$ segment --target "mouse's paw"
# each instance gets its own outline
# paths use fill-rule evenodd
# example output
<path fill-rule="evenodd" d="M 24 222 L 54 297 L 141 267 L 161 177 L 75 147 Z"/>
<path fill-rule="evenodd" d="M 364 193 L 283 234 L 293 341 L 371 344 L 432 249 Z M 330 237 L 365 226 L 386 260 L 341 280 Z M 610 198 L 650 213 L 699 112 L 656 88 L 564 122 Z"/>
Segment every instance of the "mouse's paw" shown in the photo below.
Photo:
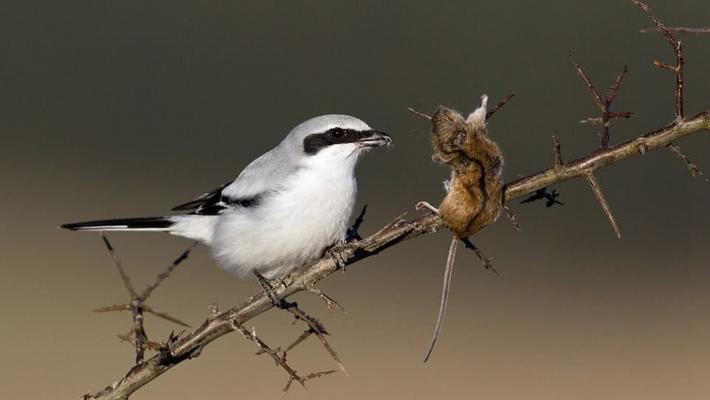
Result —
<path fill-rule="evenodd" d="M 416 204 L 416 209 L 419 210 L 428 210 L 435 214 L 439 215 L 439 210 L 435 207 L 429 203 L 425 201 L 421 201 Z"/>

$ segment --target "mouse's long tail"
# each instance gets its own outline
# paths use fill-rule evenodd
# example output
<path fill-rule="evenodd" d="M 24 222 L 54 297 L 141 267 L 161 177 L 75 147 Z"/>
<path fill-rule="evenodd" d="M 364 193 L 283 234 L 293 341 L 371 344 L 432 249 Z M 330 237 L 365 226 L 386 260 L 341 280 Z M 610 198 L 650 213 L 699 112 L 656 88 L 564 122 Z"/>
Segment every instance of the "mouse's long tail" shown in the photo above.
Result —
<path fill-rule="evenodd" d="M 455 235 L 452 239 L 449 249 L 445 269 L 441 300 L 433 336 L 429 347 L 423 362 L 427 362 L 431 355 L 436 343 L 441 330 L 448 301 L 451 282 L 453 269 L 457 247 L 459 240 Z"/>

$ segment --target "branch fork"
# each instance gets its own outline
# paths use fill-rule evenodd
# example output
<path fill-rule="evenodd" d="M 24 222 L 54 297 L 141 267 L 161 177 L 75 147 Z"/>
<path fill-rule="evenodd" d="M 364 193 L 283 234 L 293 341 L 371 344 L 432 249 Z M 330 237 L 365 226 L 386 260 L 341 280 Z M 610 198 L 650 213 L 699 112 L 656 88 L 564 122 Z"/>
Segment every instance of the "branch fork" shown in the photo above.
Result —
<path fill-rule="evenodd" d="M 621 118 L 629 118 L 633 116 L 634 112 L 617 112 L 611 111 L 611 105 L 617 96 L 622 84 L 624 78 L 628 70 L 628 66 L 624 66 L 622 71 L 618 74 L 614 82 L 610 87 L 606 96 L 604 97 L 601 96 L 589 77 L 584 71 L 576 62 L 571 56 L 570 59 L 574 66 L 577 73 L 585 83 L 588 90 L 594 102 L 601 112 L 601 117 L 583 119 L 580 123 L 600 124 L 603 127 L 599 135 L 601 139 L 601 148 L 604 149 L 608 148 L 610 139 L 609 130 L 611 120 Z"/>
<path fill-rule="evenodd" d="M 98 313 L 120 311 L 128 311 L 132 317 L 132 331 L 127 334 L 116 334 L 119 340 L 133 344 L 136 352 L 135 364 L 141 364 L 144 360 L 146 349 L 157 350 L 161 345 L 148 339 L 144 326 L 144 313 L 148 313 L 160 318 L 188 328 L 188 324 L 164 312 L 158 311 L 144 303 L 159 286 L 189 255 L 197 243 L 194 243 L 179 255 L 164 271 L 159 274 L 154 282 L 150 284 L 138 295 L 116 251 L 105 234 L 100 236 L 114 264 L 129 295 L 130 301 L 126 303 L 97 308 L 93 311 Z"/>

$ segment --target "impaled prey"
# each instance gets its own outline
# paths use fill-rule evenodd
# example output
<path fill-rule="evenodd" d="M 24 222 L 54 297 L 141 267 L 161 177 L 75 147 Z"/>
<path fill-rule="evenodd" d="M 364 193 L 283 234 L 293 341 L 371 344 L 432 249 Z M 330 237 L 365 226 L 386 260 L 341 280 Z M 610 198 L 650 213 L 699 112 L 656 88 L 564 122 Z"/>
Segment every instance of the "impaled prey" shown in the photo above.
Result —
<path fill-rule="evenodd" d="M 445 183 L 447 194 L 438 209 L 424 202 L 418 203 L 417 208 L 427 208 L 439 214 L 454 235 L 449 251 L 445 268 L 444 281 L 439 311 L 433 336 L 424 361 L 429 359 L 440 332 L 447 304 L 456 249 L 458 241 L 466 239 L 496 220 L 503 209 L 503 191 L 502 168 L 504 160 L 497 144 L 488 137 L 486 126 L 486 114 L 487 96 L 484 95 L 480 106 L 466 118 L 456 111 L 440 106 L 432 117 L 432 133 L 433 161 L 451 167 L 451 179 Z"/>

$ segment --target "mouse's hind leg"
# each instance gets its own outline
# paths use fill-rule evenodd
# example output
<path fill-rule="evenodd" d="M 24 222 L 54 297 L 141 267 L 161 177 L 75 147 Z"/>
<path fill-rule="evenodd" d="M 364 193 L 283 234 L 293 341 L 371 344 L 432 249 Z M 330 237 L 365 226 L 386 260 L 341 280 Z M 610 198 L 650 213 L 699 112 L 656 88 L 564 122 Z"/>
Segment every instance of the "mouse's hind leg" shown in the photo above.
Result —
<path fill-rule="evenodd" d="M 430 211 L 435 214 L 439 215 L 439 209 L 435 207 L 429 203 L 425 201 L 421 201 L 416 204 L 416 208 L 417 210 L 421 210 L 425 209 Z"/>

